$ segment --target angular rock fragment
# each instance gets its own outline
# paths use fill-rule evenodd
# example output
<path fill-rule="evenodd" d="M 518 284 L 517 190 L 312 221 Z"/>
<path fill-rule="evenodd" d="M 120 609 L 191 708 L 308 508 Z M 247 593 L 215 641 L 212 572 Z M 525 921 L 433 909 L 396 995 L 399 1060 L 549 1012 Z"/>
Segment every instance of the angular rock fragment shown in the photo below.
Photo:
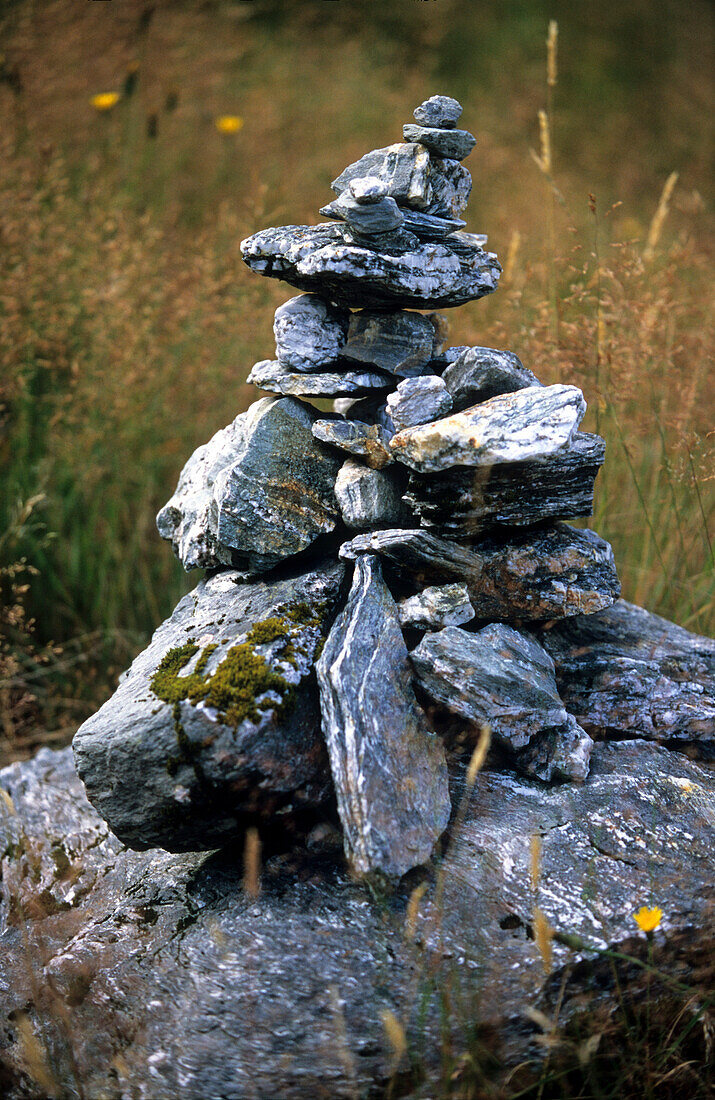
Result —
<path fill-rule="evenodd" d="M 404 207 L 401 211 L 403 218 L 402 225 L 405 230 L 413 234 L 421 240 L 441 240 L 450 234 L 465 228 L 466 222 L 460 218 L 452 217 L 443 217 L 427 214 Z M 347 220 L 340 199 L 320 208 L 320 214 L 325 217 L 343 220 Z"/>
<path fill-rule="evenodd" d="M 472 181 L 470 173 L 458 160 L 438 157 L 433 154 L 430 158 L 430 179 L 432 186 L 432 202 L 425 212 L 431 215 L 448 218 L 460 218 L 466 209 L 472 189 Z"/>
<path fill-rule="evenodd" d="M 405 514 L 405 507 L 401 500 L 403 485 L 400 470 L 394 467 L 390 470 L 372 469 L 362 463 L 347 460 L 339 471 L 335 486 L 335 494 L 341 510 L 343 522 L 350 528 L 361 529 L 395 525 L 401 521 Z"/>
<path fill-rule="evenodd" d="M 353 179 L 334 204 L 335 212 L 348 223 L 354 234 L 371 236 L 391 233 L 400 228 L 404 221 L 404 216 L 393 197 L 388 194 L 387 187 L 378 177 L 364 177 Z"/>
<path fill-rule="evenodd" d="M 237 837 L 245 826 L 297 821 L 331 797 L 312 667 L 335 611 L 344 571 L 342 566 L 326 561 L 309 573 L 275 581 L 240 584 L 240 576 L 227 570 L 203 581 L 184 598 L 122 679 L 113 697 L 77 731 L 73 744 L 77 768 L 91 800 L 122 842 L 139 849 L 159 846 L 175 852 L 211 848 Z"/>
<path fill-rule="evenodd" d="M 156 517 L 159 533 L 169 541 L 185 568 L 228 566 L 264 570 L 309 546 L 317 537 L 334 529 L 338 512 L 333 488 L 341 460 L 312 437 L 311 426 L 319 413 L 292 398 L 265 398 L 258 401 L 192 455 L 181 473 L 176 492 Z"/>
<path fill-rule="evenodd" d="M 591 755 L 595 743 L 579 724 L 573 716 L 569 714 L 565 723 L 558 727 L 537 733 L 527 746 L 517 753 L 517 766 L 524 774 L 533 775 L 545 782 L 557 782 L 584 781 L 588 775 Z"/>
<path fill-rule="evenodd" d="M 317 665 L 324 728 L 343 830 L 346 855 L 358 875 L 400 876 L 429 859 L 437 840 L 448 823 L 451 809 L 443 745 L 429 729 L 415 698 L 411 682 L 411 668 L 393 599 L 382 579 L 378 559 L 365 555 L 356 562 L 354 579 L 347 606 L 334 622 Z"/>
<path fill-rule="evenodd" d="M 409 376 L 422 374 L 435 353 L 437 338 L 435 323 L 427 316 L 407 311 L 383 312 L 365 310 L 352 314 L 346 345 L 341 352 L 345 358 L 369 364 L 398 376 Z"/>
<path fill-rule="evenodd" d="M 548 520 L 590 516 L 593 511 L 594 481 L 604 460 L 605 442 L 600 436 L 584 433 L 576 433 L 570 446 L 542 460 L 499 464 L 487 467 L 454 467 L 441 473 L 429 475 L 411 474 L 405 499 L 424 527 L 437 529 L 446 538 L 473 538 L 483 531 L 499 525 L 520 526 L 532 525 Z"/>
<path fill-rule="evenodd" d="M 690 742 L 712 746 L 715 742 L 715 640 L 692 633 L 621 599 L 608 609 L 555 626 L 543 632 L 540 640 L 555 661 L 558 687 L 568 708 L 588 732 L 599 737 L 638 736 L 654 740 Z"/>
<path fill-rule="evenodd" d="M 463 111 L 461 104 L 454 98 L 440 95 L 432 95 L 415 109 L 413 113 L 414 118 L 420 125 L 428 127 L 438 127 L 444 129 L 451 129 L 455 127 Z"/>
<path fill-rule="evenodd" d="M 317 295 L 305 294 L 290 299 L 276 310 L 273 327 L 276 343 L 276 357 L 282 367 L 295 371 L 313 371 L 334 362 L 346 340 L 350 316 L 348 309 L 337 307 Z"/>
<path fill-rule="evenodd" d="M 516 533 L 508 540 L 487 537 L 467 548 L 440 538 L 424 530 L 388 530 L 359 535 L 341 546 L 340 557 L 349 561 L 364 553 L 376 553 L 389 564 L 388 578 L 404 584 L 408 577 L 416 588 L 452 582 L 466 583 L 477 618 L 506 621 L 547 620 L 576 615 L 587 615 L 611 605 L 620 593 L 611 546 L 592 531 L 574 529 L 563 523 L 550 527 Z"/>
<path fill-rule="evenodd" d="M 267 229 L 244 240 L 241 245 L 243 259 L 250 268 L 260 274 L 281 279 L 302 290 L 317 291 L 338 304 L 355 307 L 410 308 L 425 309 L 456 305 L 482 297 L 496 289 L 501 268 L 494 254 L 485 252 L 479 243 L 466 234 L 454 233 L 440 242 L 420 242 L 409 234 L 400 239 L 406 242 L 392 248 L 386 244 L 378 251 L 356 243 L 346 226 L 339 224 L 322 224 L 315 226 L 287 226 Z"/>
<path fill-rule="evenodd" d="M 338 419 L 317 419 L 312 428 L 315 438 L 339 448 L 351 454 L 364 458 L 368 467 L 377 470 L 393 462 L 389 447 L 389 438 L 380 424 L 368 425 L 355 420 Z"/>
<path fill-rule="evenodd" d="M 479 466 L 546 458 L 568 446 L 587 408 L 581 390 L 572 386 L 555 385 L 547 387 L 535 386 L 493 398 L 464 411 L 424 425 L 398 432 L 389 442 L 395 458 L 421 473 L 434 473 L 457 465 Z"/>
<path fill-rule="evenodd" d="M 541 384 L 534 374 L 522 364 L 513 352 L 481 347 L 470 347 L 463 350 L 462 354 L 448 366 L 443 375 L 446 386 L 452 398 L 455 412 L 461 411 L 490 398 Z"/>
<path fill-rule="evenodd" d="M 432 199 L 432 188 L 430 180 L 430 157 L 426 150 L 411 143 L 398 143 L 387 147 L 371 151 L 346 168 L 331 184 L 331 189 L 341 196 L 352 180 L 367 177 L 376 177 L 386 185 L 387 193 L 395 199 L 398 204 L 412 206 L 418 209 L 427 209 Z"/>
<path fill-rule="evenodd" d="M 474 609 L 470 603 L 467 585 L 454 583 L 441 586 L 431 586 L 414 596 L 405 598 L 398 602 L 398 612 L 402 627 L 434 631 L 449 626 L 459 626 L 474 619 Z"/>
<path fill-rule="evenodd" d="M 434 375 L 406 379 L 399 383 L 396 391 L 387 397 L 386 408 L 396 431 L 433 421 L 448 414 L 452 408 L 452 401 L 442 378 Z"/>
<path fill-rule="evenodd" d="M 476 139 L 469 131 L 452 128 L 448 129 L 422 126 L 418 124 L 404 124 L 403 129 L 403 136 L 405 141 L 419 143 L 438 156 L 461 161 L 471 152 L 476 143 Z"/>
<path fill-rule="evenodd" d="M 393 383 L 389 377 L 374 370 L 335 370 L 331 372 L 311 373 L 294 372 L 282 367 L 278 361 L 264 360 L 254 365 L 247 380 L 264 390 L 285 395 L 300 396 L 312 396 L 361 395 L 375 389 L 385 389 Z"/>

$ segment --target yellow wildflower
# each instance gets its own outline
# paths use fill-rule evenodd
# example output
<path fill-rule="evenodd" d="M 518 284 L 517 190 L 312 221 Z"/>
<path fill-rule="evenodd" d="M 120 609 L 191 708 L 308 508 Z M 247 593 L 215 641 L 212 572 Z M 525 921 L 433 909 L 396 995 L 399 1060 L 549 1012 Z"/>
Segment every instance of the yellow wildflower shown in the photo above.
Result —
<path fill-rule="evenodd" d="M 632 915 L 640 929 L 647 934 L 651 933 L 659 926 L 664 912 L 658 907 L 649 908 L 644 906 L 637 912 Z"/>
<path fill-rule="evenodd" d="M 94 95 L 90 101 L 92 106 L 99 111 L 108 111 L 116 105 L 120 97 L 118 92 L 107 92 Z"/>
<path fill-rule="evenodd" d="M 220 132 L 226 134 L 233 134 L 240 130 L 243 126 L 244 120 L 238 116 L 228 115 L 216 117 L 215 122 L 216 129 Z"/>

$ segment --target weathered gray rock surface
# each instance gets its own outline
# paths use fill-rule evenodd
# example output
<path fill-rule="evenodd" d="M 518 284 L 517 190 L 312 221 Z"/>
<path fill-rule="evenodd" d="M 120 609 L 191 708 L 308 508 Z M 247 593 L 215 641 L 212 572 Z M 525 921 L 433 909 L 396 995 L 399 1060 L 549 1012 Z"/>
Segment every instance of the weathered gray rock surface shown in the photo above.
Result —
<path fill-rule="evenodd" d="M 319 419 L 312 425 L 315 438 L 356 456 L 363 457 L 369 468 L 380 469 L 394 462 L 389 447 L 389 436 L 380 424 L 369 425 L 357 420 L 336 418 L 332 419 Z"/>
<path fill-rule="evenodd" d="M 394 526 L 405 518 L 406 510 L 401 498 L 404 488 L 401 470 L 395 467 L 391 469 L 372 469 L 363 463 L 347 460 L 339 471 L 335 486 L 335 494 L 340 507 L 343 521 L 350 528 L 359 529 Z"/>
<path fill-rule="evenodd" d="M 414 596 L 404 598 L 398 602 L 398 613 L 402 627 L 435 631 L 447 626 L 459 626 L 474 619 L 474 610 L 469 599 L 469 593 L 466 585 L 457 583 L 439 586 L 431 586 Z"/>
<path fill-rule="evenodd" d="M 366 554 L 356 561 L 353 582 L 347 604 L 333 625 L 317 665 L 323 723 L 342 826 L 346 856 L 356 874 L 398 877 L 427 861 L 449 821 L 451 809 L 444 749 L 440 739 L 431 731 L 413 693 L 411 668 L 393 599 L 382 578 L 379 560 Z"/>
<path fill-rule="evenodd" d="M 340 196 L 353 179 L 369 176 L 378 178 L 387 186 L 387 193 L 395 199 L 399 206 L 440 217 L 460 218 L 467 206 L 472 185 L 470 173 L 456 160 L 431 155 L 425 147 L 411 142 L 406 142 L 371 151 L 345 169 L 331 184 L 332 189 Z"/>
<path fill-rule="evenodd" d="M 490 398 L 541 384 L 534 374 L 522 364 L 521 360 L 512 352 L 476 346 L 466 348 L 444 371 L 443 378 L 452 399 L 455 412 L 461 411 Z"/>
<path fill-rule="evenodd" d="M 548 520 L 590 516 L 593 511 L 594 483 L 605 456 L 605 442 L 599 435 L 577 432 L 570 446 L 542 460 L 499 464 L 488 467 L 454 467 L 441 473 L 429 475 L 411 474 L 405 499 L 426 528 L 438 528 L 441 535 L 450 538 L 472 538 L 484 530 L 497 526 L 529 526 Z"/>
<path fill-rule="evenodd" d="M 333 205 L 336 213 L 343 219 L 347 221 L 353 233 L 370 236 L 393 232 L 401 227 L 404 221 L 404 216 L 393 197 L 387 193 L 387 186 L 378 177 L 363 177 L 352 180 Z"/>
<path fill-rule="evenodd" d="M 398 432 L 391 441 L 391 449 L 398 460 L 420 473 L 435 473 L 454 466 L 482 466 L 545 459 L 569 446 L 586 410 L 586 405 L 580 390 L 572 386 L 554 385 L 549 387 L 535 386 L 489 399 L 468 409 L 430 423 Z"/>
<path fill-rule="evenodd" d="M 457 305 L 481 297 L 496 290 L 501 269 L 496 256 L 483 250 L 478 241 L 463 233 L 454 233 L 440 242 L 420 242 L 412 236 L 413 245 L 391 248 L 385 245 L 379 252 L 356 243 L 342 224 L 322 224 L 315 226 L 288 226 L 266 229 L 244 240 L 240 246 L 244 260 L 255 273 L 281 279 L 302 290 L 319 292 L 339 304 L 357 307 L 410 308 L 426 309 Z"/>
<path fill-rule="evenodd" d="M 469 131 L 454 128 L 446 129 L 435 127 L 428 127 L 412 123 L 403 125 L 403 136 L 405 141 L 419 143 L 438 156 L 461 161 L 471 152 L 477 141 Z"/>
<path fill-rule="evenodd" d="M 291 371 L 285 368 L 276 360 L 263 360 L 253 366 L 247 381 L 265 390 L 279 394 L 310 397 L 361 395 L 368 393 L 372 390 L 389 388 L 394 382 L 391 378 L 375 370 L 365 370 L 335 369 L 331 372 L 309 373 Z"/>
<path fill-rule="evenodd" d="M 567 721 L 561 726 L 537 733 L 527 746 L 516 754 L 517 768 L 525 774 L 535 776 L 545 782 L 554 782 L 583 781 L 588 775 L 594 742 L 572 715 L 567 715 Z"/>
<path fill-rule="evenodd" d="M 121 841 L 140 849 L 159 845 L 175 852 L 210 848 L 235 839 L 246 825 L 270 822 L 286 824 L 331 799 L 328 767 L 322 739 L 313 663 L 335 613 L 344 567 L 327 561 L 310 572 L 280 580 L 240 584 L 238 575 L 227 570 L 203 581 L 181 601 L 122 679 L 114 695 L 78 731 L 73 742 L 77 767 L 91 800 Z"/>
<path fill-rule="evenodd" d="M 441 95 L 432 95 L 415 109 L 413 113 L 414 118 L 420 125 L 448 129 L 454 128 L 463 111 L 462 105 L 454 98 Z"/>
<path fill-rule="evenodd" d="M 440 240 L 454 232 L 465 228 L 466 222 L 459 218 L 449 218 L 432 215 L 402 207 L 401 212 L 403 216 L 402 227 L 407 231 L 413 234 L 421 240 Z M 325 217 L 341 220 L 346 220 L 340 198 L 320 208 L 320 214 Z M 486 236 L 482 243 L 486 244 Z"/>
<path fill-rule="evenodd" d="M 589 943 L 640 953 L 632 912 L 654 900 L 663 907 L 665 936 L 655 933 L 658 953 L 683 934 L 707 950 L 715 858 L 711 825 L 715 812 L 712 775 L 677 754 L 643 741 L 596 745 L 585 785 L 550 788 L 508 773 L 482 772 L 443 865 L 441 905 L 432 879 L 406 935 L 406 906 L 412 883 L 378 902 L 345 875 L 340 857 L 312 847 L 266 859 L 258 898 L 242 890 L 241 852 L 171 855 L 159 850 L 137 853 L 122 846 L 86 799 L 69 751 L 41 753 L 0 773 L 0 784 L 11 800 L 0 799 L 0 1018 L 0 1068 L 6 1100 L 29 1100 L 49 1093 L 20 1038 L 25 1018 L 47 1056 L 58 1094 L 184 1100 L 221 1096 L 227 1100 L 302 1100 L 307 1095 L 347 1098 L 385 1092 L 393 1056 L 380 1017 L 388 1009 L 404 1023 L 409 1045 L 426 1073 L 421 1095 L 437 1095 L 442 1085 L 445 1026 L 455 1060 L 470 1052 L 462 1005 L 472 1003 L 494 1054 L 507 1068 L 523 1060 L 533 1033 L 521 1013 L 539 1003 L 545 975 L 530 932 L 535 904 L 558 931 L 580 935 Z M 583 962 L 568 981 L 575 1000 L 588 991 L 595 971 Z M 531 840 L 542 837 L 541 876 L 531 887 Z M 558 989 L 570 951 L 554 942 L 554 977 Z M 458 777 L 453 786 L 455 801 L 463 796 Z M 599 997 L 609 996 L 609 986 L 600 981 Z M 681 966 L 677 979 L 692 982 Z"/>
<path fill-rule="evenodd" d="M 427 315 L 401 310 L 392 312 L 363 310 L 351 316 L 348 339 L 342 353 L 346 358 L 374 366 L 399 377 L 423 374 L 426 364 L 440 351 L 435 323 Z"/>
<path fill-rule="evenodd" d="M 404 585 L 408 577 L 419 590 L 430 584 L 461 582 L 467 585 L 476 616 L 488 620 L 546 620 L 575 615 L 588 615 L 611 605 L 621 592 L 610 545 L 590 530 L 577 530 L 564 523 L 549 527 L 515 533 L 509 540 L 485 538 L 468 548 L 440 538 L 422 529 L 378 531 L 359 535 L 341 546 L 340 557 L 349 561 L 363 553 L 376 553 L 387 563 L 389 580 Z"/>
<path fill-rule="evenodd" d="M 311 428 L 318 411 L 292 398 L 267 398 L 259 400 L 193 454 L 181 473 L 176 492 L 156 517 L 160 535 L 169 541 L 185 568 L 231 566 L 261 571 L 308 547 L 321 535 L 333 530 L 339 513 L 333 487 L 341 462 L 334 452 L 314 439 Z"/>
<path fill-rule="evenodd" d="M 276 344 L 276 357 L 281 366 L 294 371 L 315 371 L 336 360 L 346 340 L 350 316 L 348 309 L 338 308 L 318 295 L 298 295 L 280 306 L 275 312 L 273 328 Z"/>
<path fill-rule="evenodd" d="M 715 747 L 715 640 L 694 634 L 621 599 L 610 608 L 593 615 L 557 625 L 542 633 L 541 641 L 556 663 L 557 683 L 568 708 L 593 736 L 638 736 L 661 741 L 687 741 Z"/>
<path fill-rule="evenodd" d="M 399 384 L 396 391 L 387 397 L 386 410 L 391 419 L 396 431 L 433 421 L 448 414 L 452 408 L 452 401 L 442 378 L 434 374 L 418 378 L 406 379 Z"/>

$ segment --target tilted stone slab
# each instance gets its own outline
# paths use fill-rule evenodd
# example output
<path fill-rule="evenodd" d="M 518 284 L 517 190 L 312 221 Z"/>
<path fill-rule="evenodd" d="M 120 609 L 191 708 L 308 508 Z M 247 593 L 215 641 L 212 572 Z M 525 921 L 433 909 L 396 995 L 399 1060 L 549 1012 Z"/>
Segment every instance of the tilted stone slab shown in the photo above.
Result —
<path fill-rule="evenodd" d="M 593 615 L 558 624 L 542 633 L 541 642 L 555 660 L 557 683 L 568 708 L 591 734 L 602 737 L 636 735 L 655 740 L 696 742 L 711 749 L 715 744 L 715 640 L 691 632 L 624 600 L 620 600 L 611 607 Z"/>
<path fill-rule="evenodd" d="M 122 842 L 140 850 L 156 846 L 176 851 L 207 849 L 237 839 L 248 824 L 267 829 L 299 823 L 331 798 L 328 764 L 323 744 L 313 664 L 336 609 L 345 567 L 329 562 L 309 573 L 275 581 L 244 584 L 233 570 L 218 573 L 185 596 L 122 678 L 115 694 L 77 731 L 73 744 L 77 768 L 93 804 Z"/>
<path fill-rule="evenodd" d="M 273 328 L 276 344 L 276 357 L 283 367 L 296 371 L 315 371 L 334 361 L 345 343 L 350 319 L 349 311 L 338 307 L 316 295 L 300 295 L 279 306 L 275 313 Z"/>
<path fill-rule="evenodd" d="M 542 385 L 536 377 L 513 352 L 502 350 L 476 346 L 466 348 L 444 371 L 443 378 L 452 399 L 455 412 L 462 411 L 478 403 L 499 395 L 517 391 L 524 388 Z"/>
<path fill-rule="evenodd" d="M 500 538 L 485 538 L 468 548 L 440 538 L 424 530 L 388 530 L 362 534 L 343 544 L 339 552 L 342 559 L 351 560 L 364 553 L 377 554 L 384 559 L 388 568 L 388 578 L 402 585 L 410 581 L 418 590 L 430 584 L 461 582 L 467 585 L 476 616 L 483 619 L 507 621 L 552 619 L 575 615 L 587 615 L 611 605 L 621 592 L 609 543 L 590 530 L 577 530 L 564 523 L 550 527 L 516 533 L 507 540 Z"/>
<path fill-rule="evenodd" d="M 177 490 L 156 518 L 159 533 L 170 542 L 185 568 L 232 566 L 261 572 L 308 547 L 321 535 L 333 530 L 339 513 L 333 489 L 341 458 L 314 438 L 310 427 L 319 415 L 316 410 L 292 398 L 262 398 L 194 453 L 181 473 Z"/>
<path fill-rule="evenodd" d="M 346 607 L 333 624 L 317 666 L 323 723 L 344 835 L 345 852 L 356 874 L 398 876 L 427 861 L 450 816 L 451 808 L 443 743 L 431 732 L 413 693 L 411 668 L 393 599 L 382 579 L 379 560 L 371 556 L 363 556 L 356 562 L 353 583 Z"/>
<path fill-rule="evenodd" d="M 501 463 L 545 459 L 569 446 L 587 408 L 581 391 L 574 386 L 555 385 L 547 387 L 531 387 L 493 398 L 470 408 L 424 425 L 401 430 L 389 442 L 395 458 L 420 473 L 433 473 L 456 466 L 488 466 Z"/>
<path fill-rule="evenodd" d="M 427 309 L 458 305 L 482 297 L 496 289 L 501 269 L 496 256 L 483 250 L 478 240 L 462 233 L 454 233 L 440 242 L 420 242 L 409 234 L 404 237 L 415 244 L 391 248 L 382 245 L 379 251 L 357 244 L 346 227 L 339 224 L 322 224 L 315 226 L 288 226 L 266 229 L 244 240 L 240 246 L 244 260 L 254 272 L 283 280 L 301 290 L 319 292 L 342 306 Z"/>
<path fill-rule="evenodd" d="M 361 370 L 351 369 L 349 363 L 335 364 L 333 371 L 314 373 L 295 372 L 284 367 L 276 360 L 264 360 L 254 365 L 247 381 L 267 391 L 285 395 L 313 397 L 347 396 L 352 395 L 361 396 L 377 389 L 386 389 L 394 384 L 394 379 L 375 370 Z"/>

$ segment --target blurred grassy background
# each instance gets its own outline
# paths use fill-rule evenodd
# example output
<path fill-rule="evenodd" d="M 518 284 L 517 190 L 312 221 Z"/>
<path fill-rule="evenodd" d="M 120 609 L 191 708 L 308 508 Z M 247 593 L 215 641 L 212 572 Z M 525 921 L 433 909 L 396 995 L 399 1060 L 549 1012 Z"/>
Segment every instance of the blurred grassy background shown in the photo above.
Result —
<path fill-rule="evenodd" d="M 272 353 L 272 311 L 294 291 L 251 274 L 240 261 L 238 241 L 267 224 L 316 221 L 334 175 L 366 150 L 398 140 L 415 104 L 436 91 L 457 96 L 479 144 L 467 163 L 475 179 L 467 228 L 487 232 L 506 269 L 498 294 L 450 313 L 451 341 L 512 348 L 542 379 L 580 384 L 590 405 L 586 426 L 607 436 L 607 461 L 597 484 L 596 528 L 614 545 L 625 596 L 700 632 L 711 632 L 715 619 L 710 525 L 715 497 L 712 469 L 713 385 L 709 370 L 712 312 L 710 289 L 713 17 L 706 0 L 626 0 L 611 9 L 556 0 L 477 4 L 462 0 L 315 0 L 200 0 L 77 4 L 67 0 L 4 0 L 0 63 L 0 585 L 0 761 L 69 739 L 78 723 L 110 693 L 117 674 L 190 584 L 154 530 L 154 519 L 190 453 L 258 396 L 244 380 L 253 362 Z M 558 80 L 551 93 L 552 169 L 542 171 L 538 111 L 547 106 L 545 43 L 549 19 L 558 20 Z M 221 134 L 214 122 L 221 115 L 237 115 L 244 123 L 236 133 Z M 669 206 L 653 224 L 663 186 L 678 172 Z M 117 105 L 98 112 L 91 96 L 119 92 Z"/>

